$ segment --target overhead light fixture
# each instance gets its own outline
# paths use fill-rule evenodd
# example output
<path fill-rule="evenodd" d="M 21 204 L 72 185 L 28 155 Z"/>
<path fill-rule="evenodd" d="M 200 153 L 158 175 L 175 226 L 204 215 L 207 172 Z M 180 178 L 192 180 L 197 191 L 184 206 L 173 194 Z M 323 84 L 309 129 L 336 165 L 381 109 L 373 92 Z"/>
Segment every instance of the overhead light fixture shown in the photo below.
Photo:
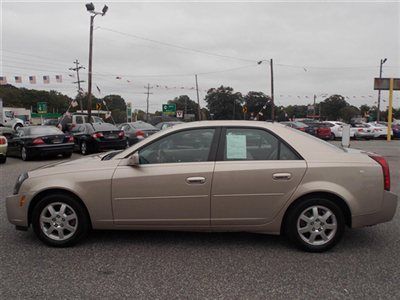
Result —
<path fill-rule="evenodd" d="M 105 4 L 102 10 L 102 15 L 104 16 L 108 10 L 108 6 L 106 5 Z"/>
<path fill-rule="evenodd" d="M 92 3 L 87 3 L 86 6 L 87 11 L 92 12 L 93 12 L 95 8 L 93 3 L 91 2 Z"/>

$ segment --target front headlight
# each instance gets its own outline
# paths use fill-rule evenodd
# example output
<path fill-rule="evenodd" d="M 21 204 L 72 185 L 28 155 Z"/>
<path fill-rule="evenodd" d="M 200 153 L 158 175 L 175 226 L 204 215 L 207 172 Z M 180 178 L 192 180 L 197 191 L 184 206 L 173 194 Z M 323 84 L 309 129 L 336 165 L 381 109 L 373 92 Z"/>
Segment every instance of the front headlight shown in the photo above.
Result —
<path fill-rule="evenodd" d="M 18 178 L 14 187 L 14 191 L 13 193 L 14 195 L 18 194 L 20 188 L 22 184 L 28 177 L 28 173 L 25 172 L 25 173 L 20 174 Z"/>

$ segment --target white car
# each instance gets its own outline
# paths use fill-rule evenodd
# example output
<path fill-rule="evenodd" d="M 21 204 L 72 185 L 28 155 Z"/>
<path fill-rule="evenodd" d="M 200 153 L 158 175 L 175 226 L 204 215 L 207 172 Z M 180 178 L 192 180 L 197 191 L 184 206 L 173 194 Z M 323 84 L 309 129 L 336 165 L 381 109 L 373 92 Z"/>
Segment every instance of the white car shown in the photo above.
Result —
<path fill-rule="evenodd" d="M 371 122 L 366 124 L 369 128 L 373 130 L 375 139 L 376 138 L 384 138 L 387 136 L 388 126 L 381 123 L 375 122 Z M 391 129 L 390 131 L 391 133 L 389 134 L 393 135 L 393 131 Z"/>
<path fill-rule="evenodd" d="M 338 121 L 325 121 L 324 123 L 330 127 L 331 131 L 332 139 L 341 138 L 343 134 L 343 126 L 348 124 Z M 355 137 L 356 128 L 352 128 L 351 126 L 350 131 L 350 137 L 353 138 Z"/>

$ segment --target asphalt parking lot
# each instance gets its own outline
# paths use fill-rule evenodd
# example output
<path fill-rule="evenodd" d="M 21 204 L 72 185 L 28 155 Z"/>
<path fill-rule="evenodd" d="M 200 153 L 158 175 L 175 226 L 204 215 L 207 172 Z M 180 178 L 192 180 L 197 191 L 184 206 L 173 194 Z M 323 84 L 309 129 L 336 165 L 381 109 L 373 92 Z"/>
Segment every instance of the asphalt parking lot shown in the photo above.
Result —
<path fill-rule="evenodd" d="M 0 165 L 1 186 L 0 191 L 0 299 L 21 298 L 231 298 L 270 298 L 294 299 L 317 298 L 400 299 L 400 215 L 398 210 L 393 221 L 372 227 L 347 231 L 342 242 L 330 252 L 319 254 L 306 253 L 295 249 L 282 237 L 242 233 L 211 233 L 108 231 L 92 233 L 87 240 L 72 248 L 58 249 L 47 247 L 37 240 L 32 231 L 18 232 L 8 223 L 5 210 L 5 196 L 12 193 L 13 185 L 19 173 L 50 162 L 45 160 L 29 162 L 9 158 L 5 165 Z M 352 141 L 351 147 L 373 151 L 386 156 L 391 169 L 392 190 L 400 196 L 400 141 Z M 80 157 L 74 153 L 72 159 Z"/>

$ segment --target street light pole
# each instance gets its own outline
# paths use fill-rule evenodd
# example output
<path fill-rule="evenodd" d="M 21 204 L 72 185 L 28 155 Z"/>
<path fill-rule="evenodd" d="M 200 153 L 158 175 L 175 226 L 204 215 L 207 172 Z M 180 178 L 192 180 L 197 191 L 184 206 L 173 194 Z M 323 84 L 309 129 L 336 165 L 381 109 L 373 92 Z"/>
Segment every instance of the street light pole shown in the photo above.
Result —
<path fill-rule="evenodd" d="M 273 123 L 275 118 L 274 101 L 274 86 L 273 63 L 273 59 L 270 59 L 269 61 L 270 65 L 270 69 L 271 83 L 270 81 L 271 89 L 271 120 Z M 261 60 L 256 63 L 259 65 L 263 63 L 263 62 L 267 62 L 267 60 Z M 268 101 L 267 102 L 268 104 Z"/>
<path fill-rule="evenodd" d="M 93 24 L 95 16 L 96 15 L 92 15 L 91 17 L 90 15 L 90 32 L 89 51 L 89 60 L 88 79 L 88 122 L 91 122 L 92 99 L 92 62 L 93 42 Z"/>
<path fill-rule="evenodd" d="M 93 25 L 95 16 L 100 15 L 104 16 L 108 10 L 108 6 L 106 5 L 103 7 L 102 12 L 96 12 L 93 3 L 88 3 L 87 5 L 86 3 L 86 8 L 89 13 L 91 13 L 90 20 L 90 30 L 89 51 L 89 59 L 88 80 L 88 112 L 88 121 L 91 122 L 92 108 L 92 65 L 93 43 Z"/>
<path fill-rule="evenodd" d="M 381 90 L 378 90 L 378 102 L 377 117 L 377 121 L 380 121 L 380 108 L 381 94 Z M 386 57 L 385 59 L 381 59 L 380 62 L 380 67 L 379 78 L 382 78 L 382 68 L 383 64 L 387 61 Z"/>

